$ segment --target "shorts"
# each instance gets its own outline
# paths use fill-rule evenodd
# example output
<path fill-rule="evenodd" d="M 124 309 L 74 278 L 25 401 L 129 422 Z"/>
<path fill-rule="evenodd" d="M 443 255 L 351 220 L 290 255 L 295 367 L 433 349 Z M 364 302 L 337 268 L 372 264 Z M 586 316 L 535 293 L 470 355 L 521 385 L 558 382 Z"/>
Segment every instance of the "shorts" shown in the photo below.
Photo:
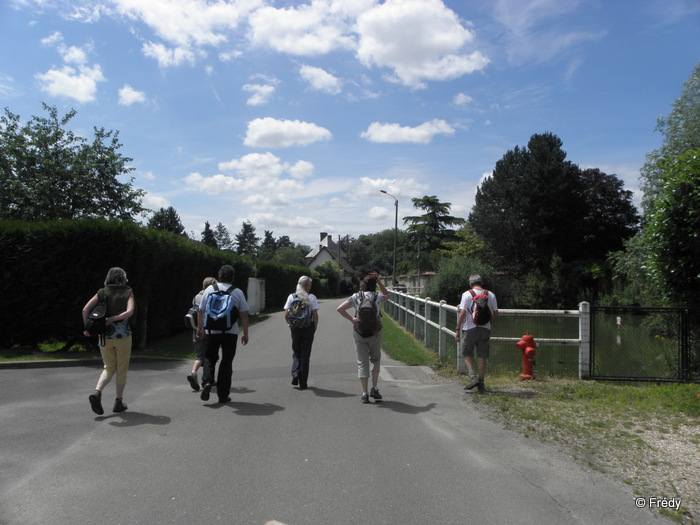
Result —
<path fill-rule="evenodd" d="M 467 330 L 461 330 L 460 345 L 461 354 L 465 357 L 473 356 L 473 350 L 476 345 L 476 350 L 477 358 L 488 358 L 490 353 L 490 329 L 478 326 Z"/>

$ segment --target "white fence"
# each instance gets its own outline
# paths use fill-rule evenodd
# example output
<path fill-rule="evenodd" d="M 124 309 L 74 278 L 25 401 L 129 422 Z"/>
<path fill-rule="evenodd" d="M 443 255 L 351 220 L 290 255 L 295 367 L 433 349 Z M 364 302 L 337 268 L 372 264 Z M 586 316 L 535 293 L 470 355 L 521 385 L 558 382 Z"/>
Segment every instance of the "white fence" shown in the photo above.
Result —
<path fill-rule="evenodd" d="M 442 301 L 438 303 L 426 298 L 390 291 L 390 299 L 384 309 L 402 325 L 418 337 L 422 334 L 424 345 L 430 349 L 433 345 L 431 327 L 438 331 L 437 349 L 441 359 L 446 358 L 450 353 L 454 353 L 458 369 L 463 372 L 465 365 L 454 337 L 458 308 Z M 590 379 L 591 347 L 591 320 L 589 303 L 581 302 L 578 310 L 529 310 L 499 309 L 499 318 L 507 316 L 538 317 L 578 317 L 579 337 L 575 339 L 547 338 L 536 337 L 537 345 L 577 345 L 579 349 L 578 373 L 581 379 Z M 518 343 L 520 337 L 491 337 L 491 342 Z M 452 322 L 448 325 L 448 313 Z"/>

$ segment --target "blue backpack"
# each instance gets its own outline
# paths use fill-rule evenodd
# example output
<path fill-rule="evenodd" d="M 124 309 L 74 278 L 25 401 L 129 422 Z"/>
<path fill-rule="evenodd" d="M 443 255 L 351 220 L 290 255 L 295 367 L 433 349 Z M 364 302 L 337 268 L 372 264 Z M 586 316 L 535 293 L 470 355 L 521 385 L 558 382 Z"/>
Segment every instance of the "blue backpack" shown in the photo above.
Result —
<path fill-rule="evenodd" d="M 232 294 L 235 288 L 232 284 L 228 290 L 220 290 L 217 284 L 213 284 L 214 291 L 209 293 L 208 300 L 205 308 L 204 327 L 207 330 L 222 331 L 227 331 L 231 329 L 237 321 L 238 317 L 238 311 Z"/>

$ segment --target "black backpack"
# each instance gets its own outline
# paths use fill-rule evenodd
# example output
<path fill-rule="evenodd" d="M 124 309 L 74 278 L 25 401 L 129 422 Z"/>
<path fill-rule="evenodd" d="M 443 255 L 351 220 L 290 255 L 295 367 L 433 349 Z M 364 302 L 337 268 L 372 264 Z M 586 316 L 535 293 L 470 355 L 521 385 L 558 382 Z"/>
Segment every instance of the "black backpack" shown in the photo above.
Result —
<path fill-rule="evenodd" d="M 369 297 L 363 292 L 359 292 L 356 297 L 356 301 L 358 305 L 356 318 L 358 318 L 353 328 L 363 337 L 368 337 L 377 334 L 382 328 L 378 313 L 376 302 L 377 296 L 377 292 L 373 292 Z"/>
<path fill-rule="evenodd" d="M 92 336 L 98 336 L 101 345 L 104 346 L 104 340 L 106 333 L 107 301 L 104 287 L 97 292 L 98 301 L 94 308 L 88 315 L 85 327 L 85 330 Z"/>
<path fill-rule="evenodd" d="M 290 326 L 292 328 L 307 328 L 311 323 L 311 312 L 308 304 L 307 304 L 301 300 L 296 293 L 294 293 L 292 302 L 289 309 L 289 313 L 288 317 Z"/>
<path fill-rule="evenodd" d="M 482 326 L 487 324 L 491 321 L 492 313 L 488 304 L 488 290 L 485 289 L 477 294 L 472 288 L 469 291 L 473 299 L 472 312 L 473 320 L 476 325 Z"/>

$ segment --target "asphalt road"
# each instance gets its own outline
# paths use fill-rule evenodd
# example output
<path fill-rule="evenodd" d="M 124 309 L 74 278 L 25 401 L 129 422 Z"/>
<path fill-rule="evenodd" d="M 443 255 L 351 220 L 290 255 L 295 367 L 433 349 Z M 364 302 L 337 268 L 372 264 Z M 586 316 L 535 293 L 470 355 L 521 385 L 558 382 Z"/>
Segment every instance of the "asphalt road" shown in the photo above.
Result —
<path fill-rule="evenodd" d="M 303 392 L 290 385 L 291 350 L 289 333 L 279 312 L 251 328 L 249 345 L 239 348 L 234 364 L 232 403 L 202 402 L 186 381 L 191 363 L 180 361 L 132 363 L 125 395 L 128 411 L 112 414 L 113 382 L 104 393 L 105 415 L 95 416 L 87 400 L 100 372 L 100 365 L 0 370 L 0 524 L 222 524 L 261 525 L 273 520 L 289 525 L 440 524 L 658 524 L 664 520 L 635 507 L 635 498 L 624 485 L 584 467 L 550 447 L 505 430 L 481 416 L 466 400 L 461 385 L 436 378 L 427 369 L 404 366 L 385 357 L 379 384 L 385 402 L 361 405 L 351 326 L 334 311 L 338 301 L 321 301 L 320 325 L 312 351 L 309 389 Z"/>

